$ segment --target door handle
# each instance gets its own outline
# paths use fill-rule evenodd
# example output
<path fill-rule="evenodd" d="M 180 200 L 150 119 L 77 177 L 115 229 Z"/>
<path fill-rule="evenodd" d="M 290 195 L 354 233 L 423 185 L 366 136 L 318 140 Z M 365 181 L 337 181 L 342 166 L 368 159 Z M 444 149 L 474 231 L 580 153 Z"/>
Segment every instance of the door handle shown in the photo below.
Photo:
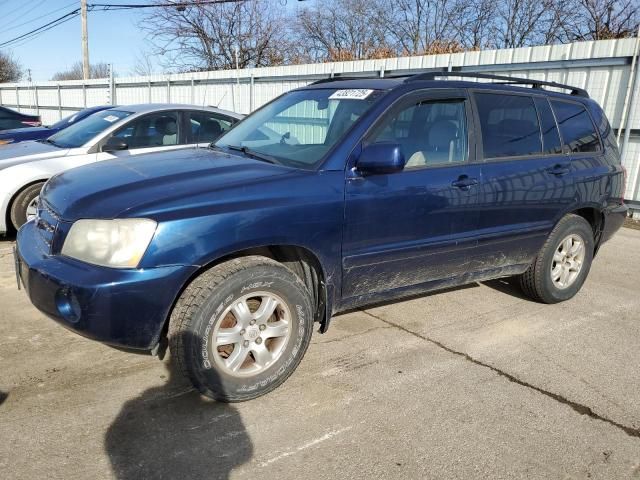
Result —
<path fill-rule="evenodd" d="M 557 164 L 553 166 L 546 169 L 547 172 L 554 175 L 559 176 L 567 174 L 570 170 L 569 165 L 565 164 Z"/>
<path fill-rule="evenodd" d="M 479 181 L 475 178 L 471 178 L 466 175 L 461 175 L 457 180 L 453 181 L 451 185 L 454 187 L 460 188 L 462 190 L 469 190 L 471 186 L 477 185 Z"/>

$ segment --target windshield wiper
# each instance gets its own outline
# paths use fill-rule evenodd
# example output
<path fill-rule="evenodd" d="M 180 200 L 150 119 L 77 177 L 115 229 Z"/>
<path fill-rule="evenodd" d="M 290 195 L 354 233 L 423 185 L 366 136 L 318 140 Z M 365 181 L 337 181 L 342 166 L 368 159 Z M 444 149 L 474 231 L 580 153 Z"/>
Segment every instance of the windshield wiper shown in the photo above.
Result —
<path fill-rule="evenodd" d="M 43 143 L 47 143 L 59 148 L 61 148 L 61 146 L 54 141 L 49 138 L 44 138 L 46 139 L 41 139 L 37 140 L 38 142 Z"/>
<path fill-rule="evenodd" d="M 226 145 L 229 149 L 242 152 L 244 154 L 253 158 L 273 164 L 279 164 L 279 162 L 273 157 L 269 155 L 261 153 L 244 146 Z"/>

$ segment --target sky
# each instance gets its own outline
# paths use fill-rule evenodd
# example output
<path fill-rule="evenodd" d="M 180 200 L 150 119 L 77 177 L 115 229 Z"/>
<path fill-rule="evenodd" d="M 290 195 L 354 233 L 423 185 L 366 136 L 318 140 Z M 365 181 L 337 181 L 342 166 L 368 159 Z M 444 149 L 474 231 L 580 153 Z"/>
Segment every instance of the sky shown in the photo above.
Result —
<path fill-rule="evenodd" d="M 122 76 L 136 75 L 133 71 L 139 57 L 150 51 L 150 46 L 146 39 L 146 35 L 138 26 L 144 14 L 144 8 L 134 10 L 102 11 L 89 11 L 88 18 L 89 55 L 91 64 L 103 62 L 112 64 L 116 75 Z M 12 46 L 7 49 L 25 70 L 30 68 L 33 81 L 50 80 L 55 73 L 66 69 L 76 62 L 81 60 L 81 22 L 78 16 L 21 44 Z M 14 38 L 41 26 L 79 7 L 81 0 L 0 0 L 0 43 Z M 95 3 L 152 3 L 151 0 L 95 0 Z M 290 8 L 299 3 L 295 0 L 279 0 L 282 4 Z M 156 58 L 151 61 L 158 73 L 162 71 Z"/>
<path fill-rule="evenodd" d="M 149 50 L 144 34 L 136 25 L 142 18 L 141 10 L 106 11 L 89 12 L 88 19 L 89 45 L 90 63 L 112 63 L 117 74 L 121 76 L 131 75 L 136 63 L 136 57 Z M 49 80 L 54 73 L 67 68 L 81 59 L 81 25 L 79 16 L 20 45 L 7 48 L 25 70 L 30 68 L 33 81 Z M 80 0 L 0 0 L 0 43 L 18 36 L 51 21 L 80 6 Z M 128 3 L 122 0 L 111 0 L 107 3 Z M 145 3 L 149 0 L 137 1 L 133 3 Z"/>

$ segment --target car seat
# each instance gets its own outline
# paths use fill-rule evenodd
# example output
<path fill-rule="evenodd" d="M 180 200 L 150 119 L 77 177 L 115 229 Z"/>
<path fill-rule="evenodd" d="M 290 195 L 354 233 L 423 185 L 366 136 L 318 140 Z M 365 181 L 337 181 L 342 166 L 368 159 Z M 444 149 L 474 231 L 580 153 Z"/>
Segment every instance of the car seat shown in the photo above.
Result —
<path fill-rule="evenodd" d="M 215 120 L 211 119 L 205 119 L 200 126 L 195 139 L 194 139 L 196 143 L 205 142 L 211 142 L 217 139 L 223 132 L 219 122 Z"/>
<path fill-rule="evenodd" d="M 154 138 L 154 144 L 164 146 L 177 144 L 177 123 L 175 119 L 171 117 L 160 117 L 155 123 L 156 134 Z"/>
<path fill-rule="evenodd" d="M 455 159 L 456 145 L 459 139 L 459 132 L 460 130 L 456 121 L 448 119 L 443 119 L 434 121 L 428 129 L 427 136 L 427 143 L 423 148 L 416 151 L 411 155 L 406 163 L 405 167 L 416 167 L 425 166 L 431 164 L 436 164 L 452 162 Z"/>

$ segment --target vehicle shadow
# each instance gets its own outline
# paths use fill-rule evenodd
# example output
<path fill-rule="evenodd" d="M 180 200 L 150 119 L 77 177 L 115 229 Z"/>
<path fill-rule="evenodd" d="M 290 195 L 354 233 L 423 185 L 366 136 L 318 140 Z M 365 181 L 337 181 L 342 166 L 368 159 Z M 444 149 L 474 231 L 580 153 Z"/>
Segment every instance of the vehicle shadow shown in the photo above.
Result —
<path fill-rule="evenodd" d="M 495 290 L 523 300 L 531 301 L 531 299 L 524 294 L 521 289 L 516 278 L 511 277 L 507 278 L 503 278 L 485 281 L 481 283 Z"/>
<path fill-rule="evenodd" d="M 0 392 L 0 405 L 1 405 L 5 402 L 8 397 L 9 394 L 5 392 L 1 391 Z"/>
<path fill-rule="evenodd" d="M 8 244 L 15 241 L 16 239 L 16 234 L 14 233 L 9 233 L 5 235 L 1 234 L 0 235 L 0 246 L 4 243 Z"/>
<path fill-rule="evenodd" d="M 233 406 L 207 399 L 194 390 L 178 369 L 174 361 L 164 361 L 168 371 L 167 385 L 159 387 L 150 388 L 134 399 L 126 402 L 106 433 L 104 443 L 116 478 L 123 480 L 199 478 L 216 479 L 227 479 L 234 468 L 243 464 L 252 457 L 253 447 L 239 413 Z"/>

